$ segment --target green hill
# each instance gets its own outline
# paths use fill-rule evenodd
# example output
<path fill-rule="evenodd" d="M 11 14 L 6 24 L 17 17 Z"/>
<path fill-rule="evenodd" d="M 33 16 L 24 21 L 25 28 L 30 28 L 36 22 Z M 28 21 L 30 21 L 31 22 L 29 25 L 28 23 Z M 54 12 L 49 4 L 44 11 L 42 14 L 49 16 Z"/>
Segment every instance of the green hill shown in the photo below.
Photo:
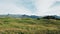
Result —
<path fill-rule="evenodd" d="M 4 18 L 0 18 L 0 34 L 60 34 L 60 20 L 56 20 L 52 19 L 48 20 L 49 19 L 40 19 L 40 20 L 29 18 L 16 18 L 6 17 Z"/>

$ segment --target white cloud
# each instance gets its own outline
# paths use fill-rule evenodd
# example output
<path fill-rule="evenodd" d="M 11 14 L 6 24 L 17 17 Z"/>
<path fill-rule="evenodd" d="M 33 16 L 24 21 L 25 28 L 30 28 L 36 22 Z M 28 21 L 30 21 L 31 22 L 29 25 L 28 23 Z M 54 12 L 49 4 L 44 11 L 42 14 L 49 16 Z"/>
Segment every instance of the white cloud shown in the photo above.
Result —
<path fill-rule="evenodd" d="M 31 11 L 28 10 L 21 6 L 20 8 L 13 4 L 0 4 L 0 14 L 9 14 L 7 13 L 14 14 L 25 14 L 29 15 L 32 14 Z"/>
<path fill-rule="evenodd" d="M 56 1 L 60 1 L 60 0 L 56 0 Z"/>
<path fill-rule="evenodd" d="M 11 14 L 24 14 L 31 15 L 32 13 L 32 12 L 24 8 L 23 6 L 17 7 L 15 3 L 14 5 L 14 1 L 13 3 L 9 2 L 13 0 L 8 0 L 10 1 L 6 0 L 5 1 L 0 3 L 0 14 L 6 14 L 10 13 Z"/>
<path fill-rule="evenodd" d="M 52 7 L 52 8 L 50 8 L 56 1 L 59 1 L 59 0 L 36 0 L 36 8 L 39 9 L 36 11 L 36 15 L 44 16 L 43 15 L 56 15 L 59 14 L 59 10 L 60 10 L 60 8 L 58 8 L 59 10 L 55 9 L 55 8 L 57 8 L 56 6 L 55 8 Z M 52 9 L 52 8 L 54 8 Z M 54 10 L 56 10 L 54 11 Z M 56 12 L 55 12 L 56 11 Z"/>
<path fill-rule="evenodd" d="M 19 8 L 15 6 L 11 6 L 11 11 L 10 9 L 9 13 L 16 14 L 31 14 L 31 11 L 26 10 L 26 9 L 21 7 Z"/>
<path fill-rule="evenodd" d="M 50 14 L 53 15 L 51 14 L 55 15 L 59 15 L 60 17 L 60 6 L 57 6 L 50 8 L 48 14 Z"/>
<path fill-rule="evenodd" d="M 60 1 L 60 0 L 31 0 L 35 6 L 36 9 L 37 7 L 37 11 L 33 13 L 31 13 L 33 12 L 29 10 L 23 6 L 22 6 L 21 2 L 20 4 L 19 1 L 22 2 L 19 0 L 0 0 L 0 14 L 5 14 L 9 13 L 14 14 L 26 14 L 30 15 L 33 14 L 41 16 L 46 15 L 60 15 L 59 10 L 60 12 L 60 6 L 51 7 L 56 1 Z M 17 6 L 17 5 L 19 2 L 19 6 Z"/>

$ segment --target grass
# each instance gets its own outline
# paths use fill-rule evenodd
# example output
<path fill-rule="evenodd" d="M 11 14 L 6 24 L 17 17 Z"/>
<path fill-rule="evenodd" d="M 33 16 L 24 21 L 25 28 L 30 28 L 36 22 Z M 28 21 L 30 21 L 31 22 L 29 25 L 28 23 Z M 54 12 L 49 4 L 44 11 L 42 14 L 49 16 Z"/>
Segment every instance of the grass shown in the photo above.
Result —
<path fill-rule="evenodd" d="M 26 18 L 0 18 L 0 34 L 60 34 L 60 20 L 55 20 L 49 19 L 51 20 L 44 19 L 36 20 L 38 19 Z"/>

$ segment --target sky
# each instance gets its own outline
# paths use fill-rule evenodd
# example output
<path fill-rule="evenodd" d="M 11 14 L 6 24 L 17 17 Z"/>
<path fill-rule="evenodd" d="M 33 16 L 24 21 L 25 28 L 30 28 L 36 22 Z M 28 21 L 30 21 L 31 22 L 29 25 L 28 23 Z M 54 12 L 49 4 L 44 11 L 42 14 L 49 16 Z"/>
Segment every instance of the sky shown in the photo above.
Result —
<path fill-rule="evenodd" d="M 20 14 L 33 15 L 41 16 L 50 15 L 59 15 L 60 17 L 60 0 L 0 0 L 0 14 L 9 14 L 7 13 L 12 14 Z"/>

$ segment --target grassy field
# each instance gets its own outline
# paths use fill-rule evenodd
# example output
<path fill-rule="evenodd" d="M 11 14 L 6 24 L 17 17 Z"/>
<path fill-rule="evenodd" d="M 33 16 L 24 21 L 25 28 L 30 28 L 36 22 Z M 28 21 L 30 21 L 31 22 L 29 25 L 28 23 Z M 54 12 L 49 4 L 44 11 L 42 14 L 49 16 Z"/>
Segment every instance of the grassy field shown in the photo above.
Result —
<path fill-rule="evenodd" d="M 5 18 L 0 18 L 0 34 L 60 34 L 60 20 L 56 20 L 50 19 L 51 20 L 45 19 L 40 19 L 40 20 L 29 18 L 13 18 L 7 17 Z"/>

